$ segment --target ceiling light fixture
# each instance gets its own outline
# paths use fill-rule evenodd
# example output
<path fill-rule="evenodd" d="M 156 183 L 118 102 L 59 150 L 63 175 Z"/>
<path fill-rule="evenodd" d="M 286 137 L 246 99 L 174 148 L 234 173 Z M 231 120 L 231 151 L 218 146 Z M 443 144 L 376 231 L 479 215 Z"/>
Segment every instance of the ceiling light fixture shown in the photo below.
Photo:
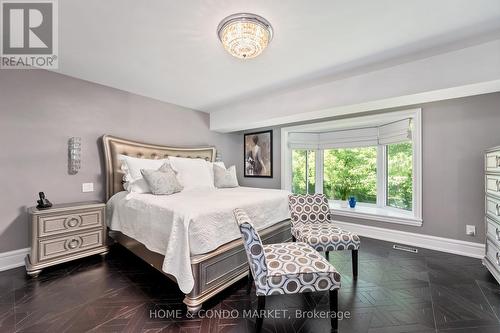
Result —
<path fill-rule="evenodd" d="M 273 38 L 273 31 L 272 27 L 268 21 L 262 17 L 254 14 L 246 13 L 237 13 L 229 16 L 222 20 L 217 29 L 218 36 L 225 49 L 233 56 L 242 59 L 249 59 L 257 56 L 266 48 Z"/>

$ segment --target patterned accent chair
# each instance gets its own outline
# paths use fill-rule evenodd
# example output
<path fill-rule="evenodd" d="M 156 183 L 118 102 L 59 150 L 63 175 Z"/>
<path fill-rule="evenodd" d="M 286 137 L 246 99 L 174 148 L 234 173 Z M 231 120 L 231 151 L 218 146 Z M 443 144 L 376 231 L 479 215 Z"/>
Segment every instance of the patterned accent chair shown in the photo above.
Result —
<path fill-rule="evenodd" d="M 255 283 L 259 314 L 265 307 L 265 297 L 271 295 L 304 293 L 322 291 L 329 291 L 330 299 L 330 312 L 337 311 L 338 303 L 337 292 L 340 287 L 340 275 L 333 266 L 308 244 L 299 242 L 293 243 L 283 243 L 264 245 L 246 213 L 240 209 L 234 209 L 234 215 L 241 233 L 250 268 L 249 277 L 249 285 L 251 289 L 252 276 Z M 332 329 L 336 331 L 338 323 L 335 315 L 331 317 Z M 262 328 L 262 317 L 256 321 L 258 331 Z"/>
<path fill-rule="evenodd" d="M 315 194 L 299 195 L 293 194 L 289 196 L 289 208 L 291 213 L 292 231 L 293 240 L 306 243 L 313 247 L 316 251 L 325 252 L 327 259 L 330 251 L 347 250 L 352 250 L 352 260 L 353 278 L 357 280 L 358 272 L 358 250 L 360 246 L 360 238 L 355 234 L 341 229 L 334 225 L 327 198 L 324 194 Z"/>

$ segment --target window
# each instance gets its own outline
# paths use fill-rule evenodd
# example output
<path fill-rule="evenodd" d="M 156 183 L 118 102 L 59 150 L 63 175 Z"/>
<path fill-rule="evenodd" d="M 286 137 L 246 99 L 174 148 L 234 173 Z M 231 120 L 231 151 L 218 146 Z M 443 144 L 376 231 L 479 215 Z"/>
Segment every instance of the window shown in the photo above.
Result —
<path fill-rule="evenodd" d="M 393 144 L 387 145 L 387 188 L 387 206 L 398 208 L 410 211 L 412 210 L 413 184 L 413 150 L 411 142 L 405 142 L 403 143 Z"/>
<path fill-rule="evenodd" d="M 376 204 L 377 186 L 377 147 L 364 147 L 362 148 L 334 149 L 328 149 L 324 150 L 324 160 L 323 165 L 324 171 L 323 192 L 329 199 L 340 200 L 347 200 L 348 196 L 355 196 L 359 202 Z"/>
<path fill-rule="evenodd" d="M 298 194 L 315 194 L 315 157 L 316 153 L 312 150 L 297 149 L 292 151 L 292 166 L 293 170 L 292 175 L 293 175 L 292 184 L 292 192 Z"/>
<path fill-rule="evenodd" d="M 417 109 L 334 121 L 296 126 L 282 129 L 282 187 L 296 193 L 324 193 L 330 200 L 331 204 L 337 215 L 362 218 L 417 226 L 422 224 L 421 203 L 421 110 Z M 353 209 L 346 207 L 346 199 L 353 195 L 359 204 Z"/>

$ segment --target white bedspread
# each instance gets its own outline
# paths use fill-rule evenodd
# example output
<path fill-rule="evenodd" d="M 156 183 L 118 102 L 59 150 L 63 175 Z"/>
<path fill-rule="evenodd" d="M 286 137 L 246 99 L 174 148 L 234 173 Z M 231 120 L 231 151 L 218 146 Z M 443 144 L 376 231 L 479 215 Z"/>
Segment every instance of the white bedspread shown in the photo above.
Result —
<path fill-rule="evenodd" d="M 107 208 L 108 215 L 107 222 L 110 229 L 118 231 L 144 244 L 149 250 L 165 255 L 163 266 L 163 271 L 175 277 L 181 291 L 187 294 L 192 290 L 194 283 L 191 267 L 190 256 L 209 252 L 226 243 L 241 237 L 232 212 L 236 208 L 242 208 L 248 213 L 256 228 L 260 230 L 289 218 L 287 191 L 244 187 L 198 191 L 185 191 L 167 196 L 121 192 L 116 194 L 108 201 Z"/>

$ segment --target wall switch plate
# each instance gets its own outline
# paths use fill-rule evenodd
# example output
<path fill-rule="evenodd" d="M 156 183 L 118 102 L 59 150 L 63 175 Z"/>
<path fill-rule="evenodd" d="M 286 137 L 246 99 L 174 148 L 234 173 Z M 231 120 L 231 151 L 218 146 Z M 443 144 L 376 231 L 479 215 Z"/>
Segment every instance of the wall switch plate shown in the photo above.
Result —
<path fill-rule="evenodd" d="M 473 236 L 475 236 L 476 232 L 476 229 L 475 225 L 466 225 L 466 235 Z"/>
<path fill-rule="evenodd" d="M 92 183 L 83 183 L 82 186 L 82 192 L 93 192 L 94 190 L 94 184 Z"/>

